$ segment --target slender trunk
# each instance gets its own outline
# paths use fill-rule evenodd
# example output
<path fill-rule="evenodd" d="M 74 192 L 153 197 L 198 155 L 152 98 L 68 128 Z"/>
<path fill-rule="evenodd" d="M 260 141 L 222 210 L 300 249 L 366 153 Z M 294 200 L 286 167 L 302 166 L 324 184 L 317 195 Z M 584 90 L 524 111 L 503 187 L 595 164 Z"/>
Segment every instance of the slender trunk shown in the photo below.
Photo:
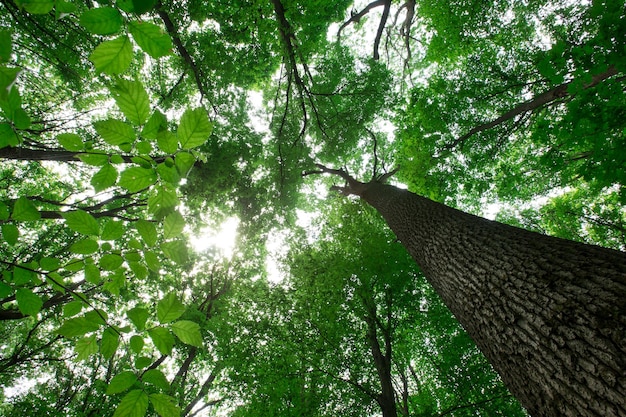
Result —
<path fill-rule="evenodd" d="M 365 184 L 352 180 L 342 192 L 356 194 L 379 211 L 394 232 L 421 268 L 424 274 L 500 375 L 507 386 L 534 417 L 573 416 L 597 417 L 626 416 L 626 253 L 541 235 L 470 215 L 397 188 L 375 182 Z M 325 170 L 337 174 L 341 171 Z"/>
<path fill-rule="evenodd" d="M 383 330 L 384 348 L 384 353 L 379 342 L 376 319 L 376 310 L 372 299 L 371 303 L 366 303 L 367 315 L 365 319 L 368 327 L 367 336 L 368 343 L 370 347 L 381 386 L 381 392 L 378 396 L 377 401 L 381 409 L 383 417 L 397 417 L 397 413 L 394 389 L 391 374 L 391 338 L 387 330 Z"/>

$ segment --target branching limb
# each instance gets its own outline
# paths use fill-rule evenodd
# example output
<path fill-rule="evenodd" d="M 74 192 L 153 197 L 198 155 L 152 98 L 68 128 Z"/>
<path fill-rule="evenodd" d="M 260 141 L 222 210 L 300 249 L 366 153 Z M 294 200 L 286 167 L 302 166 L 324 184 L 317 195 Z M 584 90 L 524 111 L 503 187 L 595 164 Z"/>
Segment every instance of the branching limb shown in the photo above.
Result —
<path fill-rule="evenodd" d="M 443 150 L 447 151 L 451 150 L 460 145 L 461 146 L 467 139 L 476 134 L 487 130 L 502 124 L 520 115 L 533 111 L 550 104 L 559 99 L 564 99 L 572 96 L 568 89 L 569 85 L 574 81 L 570 81 L 559 85 L 529 100 L 518 105 L 494 120 L 490 122 L 482 124 L 473 128 L 467 133 L 446 146 Z M 592 77 L 592 81 L 584 85 L 583 89 L 591 88 L 607 79 L 612 77 L 618 73 L 616 67 L 611 67 L 606 71 Z"/>
<path fill-rule="evenodd" d="M 377 32 L 374 43 L 374 49 L 373 56 L 374 60 L 379 60 L 379 47 L 381 39 L 387 20 L 389 16 L 391 4 L 391 0 L 385 0 L 384 5 L 383 14 L 382 14 Z"/>
<path fill-rule="evenodd" d="M 371 10 L 374 8 L 385 5 L 386 0 L 378 0 L 370 3 L 362 10 L 360 12 L 352 14 L 351 18 L 342 24 L 337 33 L 337 38 L 340 38 L 342 30 L 346 27 L 352 23 L 358 23 L 362 17 L 366 15 Z"/>

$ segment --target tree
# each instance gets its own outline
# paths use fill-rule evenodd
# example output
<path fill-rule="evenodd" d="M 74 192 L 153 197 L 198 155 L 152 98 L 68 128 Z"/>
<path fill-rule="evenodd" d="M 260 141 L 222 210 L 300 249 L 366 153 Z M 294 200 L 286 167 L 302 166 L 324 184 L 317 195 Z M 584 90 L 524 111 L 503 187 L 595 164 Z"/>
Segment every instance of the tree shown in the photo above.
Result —
<path fill-rule="evenodd" d="M 402 166 L 396 177 L 418 193 L 474 212 L 497 200 L 508 203 L 508 220 L 570 238 L 623 248 L 624 167 L 624 37 L 626 17 L 622 2 L 494 1 L 374 1 L 364 6 L 346 1 L 251 0 L 131 1 L 0 0 L 0 336 L 0 382 L 7 388 L 26 380 L 36 385 L 25 393 L 8 389 L 2 412 L 10 415 L 31 408 L 43 414 L 170 415 L 234 414 L 359 415 L 377 413 L 384 402 L 386 414 L 465 415 L 479 408 L 486 414 L 522 413 L 458 325 L 453 322 L 380 222 L 355 223 L 349 236 L 346 218 L 335 217 L 327 201 L 313 199 L 321 184 L 300 175 L 317 161 L 358 173 L 384 171 L 388 163 Z M 227 259 L 220 259 L 217 247 L 200 253 L 188 244 L 194 235 L 236 217 L 238 249 Z M 269 282 L 266 258 L 282 244 L 294 274 L 281 283 Z M 309 241 L 316 231 L 298 231 L 304 212 L 325 213 L 330 225 L 318 242 Z M 315 254 L 324 264 L 325 280 L 318 279 L 306 254 Z M 425 309 L 433 324 L 426 325 L 407 311 Z M 331 296 L 331 304 L 317 304 L 319 293 Z M 361 209 L 340 214 L 360 220 Z M 348 346 L 347 352 L 317 336 Z M 527 206 L 540 196 L 543 207 Z M 341 258 L 345 248 L 354 262 Z"/>
<path fill-rule="evenodd" d="M 626 412 L 625 396 L 626 342 L 624 332 L 626 321 L 626 253 L 550 237 L 479 218 L 383 183 L 376 179 L 367 183 L 356 181 L 344 171 L 320 167 L 322 172 L 338 175 L 347 181 L 347 186 L 335 188 L 347 195 L 356 195 L 376 209 L 416 261 L 429 281 L 503 378 L 508 387 L 533 416 L 577 416 L 584 410 L 585 415 L 618 416 Z"/>

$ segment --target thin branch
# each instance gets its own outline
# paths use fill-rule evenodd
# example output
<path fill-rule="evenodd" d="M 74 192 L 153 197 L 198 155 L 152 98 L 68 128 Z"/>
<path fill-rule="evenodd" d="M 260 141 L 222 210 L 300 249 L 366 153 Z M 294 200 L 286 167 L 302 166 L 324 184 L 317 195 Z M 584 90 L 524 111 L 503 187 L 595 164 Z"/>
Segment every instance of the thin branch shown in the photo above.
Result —
<path fill-rule="evenodd" d="M 444 151 L 448 151 L 459 145 L 475 134 L 490 129 L 499 125 L 518 116 L 550 104 L 559 99 L 564 99 L 573 95 L 568 91 L 568 87 L 575 81 L 570 81 L 559 85 L 529 100 L 518 105 L 494 120 L 490 122 L 482 124 L 473 128 L 467 133 L 443 148 Z M 581 88 L 588 89 L 593 87 L 605 80 L 612 77 L 618 73 L 617 69 L 612 66 L 606 71 L 592 77 L 592 81 Z"/>
<path fill-rule="evenodd" d="M 374 48 L 373 57 L 374 61 L 379 59 L 379 47 L 382 34 L 386 25 L 387 19 L 388 19 L 391 5 L 391 0 L 386 0 L 384 3 L 384 7 L 375 39 L 374 44 Z"/>
<path fill-rule="evenodd" d="M 353 23 L 358 23 L 362 17 L 366 15 L 371 10 L 374 8 L 385 5 L 386 0 L 378 0 L 370 3 L 362 10 L 360 12 L 352 14 L 351 18 L 342 24 L 337 33 L 337 38 L 340 38 L 342 30 L 350 24 Z"/>

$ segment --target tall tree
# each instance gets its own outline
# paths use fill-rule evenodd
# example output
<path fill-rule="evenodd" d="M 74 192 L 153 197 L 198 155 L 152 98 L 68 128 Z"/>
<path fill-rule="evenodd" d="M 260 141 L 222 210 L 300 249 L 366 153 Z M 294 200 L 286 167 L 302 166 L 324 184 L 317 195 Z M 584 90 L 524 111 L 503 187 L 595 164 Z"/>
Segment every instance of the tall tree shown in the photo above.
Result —
<path fill-rule="evenodd" d="M 420 267 L 429 281 L 490 361 L 513 393 L 533 416 L 620 416 L 626 412 L 626 253 L 541 235 L 471 215 L 375 180 L 365 183 L 357 181 L 342 170 L 334 170 L 320 166 L 322 172 L 339 175 L 348 185 L 335 188 L 347 195 L 356 195 L 379 212 Z"/>

